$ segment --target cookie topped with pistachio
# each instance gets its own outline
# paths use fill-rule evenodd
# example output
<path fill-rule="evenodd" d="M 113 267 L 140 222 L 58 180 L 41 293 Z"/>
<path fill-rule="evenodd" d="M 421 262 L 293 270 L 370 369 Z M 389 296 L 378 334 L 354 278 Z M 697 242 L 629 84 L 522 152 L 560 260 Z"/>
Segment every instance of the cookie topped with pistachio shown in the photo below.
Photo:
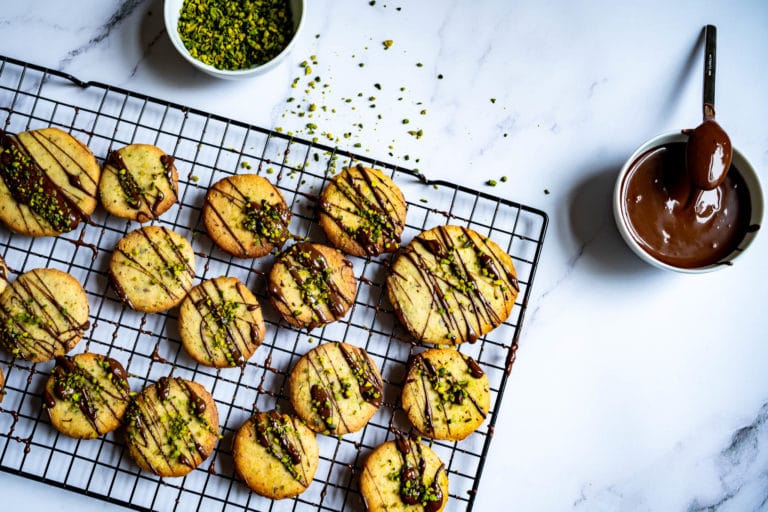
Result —
<path fill-rule="evenodd" d="M 116 429 L 120 424 L 130 399 L 130 389 L 125 369 L 119 362 L 112 358 L 92 353 L 82 353 L 73 357 L 59 356 L 45 386 L 44 403 L 52 424 L 57 430 L 70 437 L 84 439 L 92 439 Z"/>
<path fill-rule="evenodd" d="M 254 174 L 242 174 L 225 178 L 214 184 L 207 193 L 202 213 L 203 222 L 210 237 L 219 248 L 234 256 L 244 258 L 254 258 L 264 256 L 274 249 L 280 249 L 290 236 L 288 229 L 291 213 L 280 191 L 267 179 Z"/>
<path fill-rule="evenodd" d="M 174 163 L 174 158 L 156 146 L 145 144 L 132 144 L 119 149 L 110 151 L 104 165 L 99 184 L 99 194 L 101 202 L 105 209 L 115 216 L 145 223 L 156 218 L 165 212 L 178 200 L 178 173 Z"/>
<path fill-rule="evenodd" d="M 442 512 L 448 501 L 449 491 L 448 487 L 449 483 L 445 466 L 437 454 L 429 447 L 416 440 L 398 436 L 396 440 L 385 442 L 370 453 L 363 465 L 359 478 L 359 487 L 365 503 L 365 509 L 370 512 Z"/>
<path fill-rule="evenodd" d="M 365 350 L 347 343 L 335 342 L 323 344 L 308 352 L 296 363 L 289 377 L 289 397 L 294 409 L 312 430 L 320 433 L 340 435 L 360 430 L 377 411 L 382 402 L 383 384 L 378 368 Z"/>
<path fill-rule="evenodd" d="M 191 243 L 179 233 L 161 226 L 148 226 L 130 232 L 118 242 L 110 261 L 109 268 L 111 280 L 120 298 L 131 308 L 143 312 L 158 312 L 167 310 L 179 304 L 184 298 L 191 287 L 195 274 L 195 256 Z"/>
<path fill-rule="evenodd" d="M 401 323 L 416 340 L 430 344 L 456 344 L 468 341 L 473 342 L 505 321 L 513 308 L 519 287 L 512 259 L 492 240 L 468 228 L 454 225 L 436 227 L 421 233 L 399 252 L 391 266 L 386 282 L 388 296 Z"/>
<path fill-rule="evenodd" d="M 181 341 L 188 354 L 199 363 L 209 366 L 221 368 L 235 366 L 244 366 L 264 339 L 265 327 L 260 304 L 252 292 L 238 278 L 222 276 L 205 281 L 192 288 L 179 307 L 178 319 Z"/>
<path fill-rule="evenodd" d="M 400 189 L 391 179 L 379 170 L 359 165 L 345 169 L 331 180 L 321 194 L 319 204 L 319 222 L 332 244 L 346 253 L 358 256 L 374 256 L 383 253 L 396 251 L 400 246 L 400 238 L 405 225 L 407 205 Z"/>
<path fill-rule="evenodd" d="M 236 472 L 248 487 L 259 495 L 274 499 L 280 499 L 295 496 L 305 491 L 312 481 L 319 464 L 319 448 L 314 432 L 295 416 L 272 410 L 256 413 L 239 428 L 235 436 L 233 446 L 233 458 Z"/>
<path fill-rule="evenodd" d="M 462 440 L 477 429 L 487 416 L 490 406 L 490 390 L 487 376 L 474 359 L 451 348 L 425 350 L 411 359 L 407 376 L 402 391 L 402 406 L 414 427 L 422 434 L 436 439 L 451 440 Z"/>
<path fill-rule="evenodd" d="M 39 268 L 23 273 L 0 294 L 0 346 L 17 358 L 34 362 L 44 362 L 64 355 L 74 348 L 90 325 L 89 318 L 89 306 L 86 294 L 81 284 L 71 274 L 52 268 Z"/>
<path fill-rule="evenodd" d="M 219 437 L 219 418 L 215 403 L 209 392 L 200 384 L 177 377 L 162 377 L 156 383 L 149 386 L 135 396 L 130 404 L 125 417 L 125 436 L 130 455 L 140 468 L 160 476 L 169 477 L 184 476 L 198 466 L 210 456 Z"/>
<path fill-rule="evenodd" d="M 45 128 L 18 133 L 14 135 L 0 130 L 0 219 L 12 231 L 31 236 L 51 236 L 71 231 L 92 214 L 96 206 L 96 194 L 101 170 L 92 152 L 81 142 L 68 133 L 56 128 Z"/>
<path fill-rule="evenodd" d="M 343 318 L 354 303 L 357 285 L 351 262 L 335 249 L 324 245 L 311 243 L 300 243 L 292 246 L 277 256 L 269 275 L 269 293 L 270 301 L 286 322 L 295 327 L 311 329 Z"/>

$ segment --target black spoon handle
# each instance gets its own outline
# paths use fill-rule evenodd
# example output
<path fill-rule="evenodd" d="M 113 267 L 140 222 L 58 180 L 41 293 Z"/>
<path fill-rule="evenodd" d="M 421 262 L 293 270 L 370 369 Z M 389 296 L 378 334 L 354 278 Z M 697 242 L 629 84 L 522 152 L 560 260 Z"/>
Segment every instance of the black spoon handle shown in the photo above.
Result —
<path fill-rule="evenodd" d="M 714 108 L 715 100 L 715 83 L 716 61 L 716 48 L 717 30 L 715 26 L 708 24 L 705 28 L 705 51 L 703 89 L 703 114 L 705 119 L 715 117 L 715 112 Z"/>

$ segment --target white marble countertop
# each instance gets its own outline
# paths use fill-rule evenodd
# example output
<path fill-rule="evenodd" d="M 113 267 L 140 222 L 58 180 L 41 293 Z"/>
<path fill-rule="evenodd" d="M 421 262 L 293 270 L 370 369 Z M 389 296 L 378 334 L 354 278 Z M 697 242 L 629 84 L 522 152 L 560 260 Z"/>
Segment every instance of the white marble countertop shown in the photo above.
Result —
<path fill-rule="evenodd" d="M 618 169 L 635 148 L 653 135 L 695 126 L 700 122 L 702 27 L 709 22 L 718 25 L 717 120 L 768 184 L 768 93 L 768 3 L 762 1 L 594 2 L 411 0 L 310 0 L 304 34 L 285 63 L 265 76 L 242 82 L 222 82 L 198 73 L 175 54 L 162 23 L 160 0 L 65 1 L 4 2 L 0 19 L 0 54 L 65 71 L 84 80 L 97 80 L 255 124 L 306 133 L 306 120 L 290 113 L 291 80 L 300 73 L 299 63 L 315 54 L 314 70 L 329 86 L 324 101 L 338 110 L 313 117 L 319 131 L 354 134 L 339 144 L 366 154 L 545 210 L 551 221 L 526 317 L 516 363 L 510 376 L 474 510 L 521 510 L 740 511 L 768 509 L 768 317 L 766 313 L 768 238 L 763 234 L 735 266 L 710 274 L 687 277 L 647 267 L 624 246 L 613 223 L 609 199 Z M 83 511 L 116 510 L 120 507 L 0 472 L 0 488 L 5 510 L 42 510 L 52 506 Z M 508 176 L 493 189 L 486 180 Z M 369 108 L 368 96 L 376 96 L 376 108 Z M 407 133 L 422 128 L 420 139 Z M 381 41 L 395 42 L 387 51 Z"/>

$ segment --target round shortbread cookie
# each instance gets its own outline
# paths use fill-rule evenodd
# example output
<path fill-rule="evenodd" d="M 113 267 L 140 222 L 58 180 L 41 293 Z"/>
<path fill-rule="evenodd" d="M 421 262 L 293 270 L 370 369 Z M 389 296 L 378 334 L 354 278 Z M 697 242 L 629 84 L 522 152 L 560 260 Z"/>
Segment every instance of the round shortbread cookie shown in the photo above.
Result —
<path fill-rule="evenodd" d="M 125 435 L 130 455 L 140 468 L 163 477 L 184 476 L 198 466 L 210 456 L 218 439 L 219 419 L 215 403 L 204 387 L 197 383 L 176 377 L 163 377 L 135 396 L 128 408 L 125 418 Z"/>
<path fill-rule="evenodd" d="M 0 255 L 0 294 L 6 289 L 10 282 L 9 275 L 9 270 L 3 258 Z"/>
<path fill-rule="evenodd" d="M 396 441 L 389 441 L 379 446 L 367 457 L 359 477 L 359 484 L 367 512 L 441 512 L 448 502 L 448 477 L 444 464 L 431 448 L 419 442 L 399 436 Z"/>
<path fill-rule="evenodd" d="M 47 361 L 66 354 L 78 343 L 90 325 L 88 318 L 89 308 L 87 297 L 82 285 L 68 273 L 50 268 L 42 268 L 28 271 L 22 274 L 6 288 L 0 296 L 0 346 L 19 359 L 35 362 Z"/>
<path fill-rule="evenodd" d="M 86 146 L 68 133 L 56 128 L 45 128 L 12 135 L 0 130 L 0 218 L 12 231 L 31 236 L 49 236 L 71 231 L 83 220 L 87 220 L 96 207 L 96 197 L 100 168 L 94 156 Z"/>
<path fill-rule="evenodd" d="M 319 462 L 319 449 L 315 434 L 299 418 L 272 410 L 267 412 L 258 412 L 243 424 L 237 432 L 233 445 L 233 456 L 236 472 L 249 488 L 258 494 L 273 499 L 279 499 L 295 496 L 303 492 L 311 484 Z"/>
<path fill-rule="evenodd" d="M 168 155 L 161 149 L 155 146 L 146 144 L 132 144 L 117 150 L 110 151 L 104 165 L 99 184 L 99 194 L 101 203 L 107 211 L 116 216 L 144 223 L 153 220 L 165 212 L 176 203 L 178 195 L 178 176 L 173 157 Z"/>
<path fill-rule="evenodd" d="M 280 191 L 269 180 L 254 174 L 243 174 L 224 178 L 213 185 L 207 193 L 202 213 L 203 219 L 207 232 L 216 245 L 226 252 L 234 256 L 244 258 L 253 258 L 266 255 L 275 248 L 281 248 L 290 236 L 288 229 L 291 213 Z"/>
<path fill-rule="evenodd" d="M 286 322 L 295 327 L 311 329 L 343 318 L 354 302 L 357 286 L 351 262 L 335 249 L 319 244 L 301 243 L 292 246 L 277 256 L 269 275 L 269 293 L 270 301 Z"/>
<path fill-rule="evenodd" d="M 130 399 L 130 390 L 125 369 L 118 361 L 108 357 L 91 353 L 82 353 L 72 357 L 62 356 L 56 357 L 56 365 L 46 383 L 44 394 L 44 403 L 52 424 L 60 432 L 70 437 L 84 439 L 92 439 L 116 429 L 120 424 Z"/>
<path fill-rule="evenodd" d="M 401 235 L 405 225 L 407 206 L 402 192 L 392 180 L 380 171 L 359 165 L 345 169 L 331 180 L 321 194 L 319 204 L 319 222 L 332 244 L 346 253 L 358 256 L 374 256 L 386 252 L 394 252 L 399 248 Z"/>
<path fill-rule="evenodd" d="M 109 265 L 110 275 L 114 286 L 121 299 L 131 308 L 143 312 L 159 312 L 172 308 L 181 302 L 191 287 L 195 274 L 195 255 L 191 244 L 181 235 L 169 229 L 158 226 L 147 226 L 131 232 L 119 241 L 114 251 Z"/>
<path fill-rule="evenodd" d="M 435 227 L 418 235 L 396 256 L 386 281 L 388 296 L 401 323 L 417 341 L 432 344 L 456 344 L 468 341 L 473 342 L 505 321 L 512 310 L 519 288 L 512 260 L 496 243 L 468 228 L 448 225 Z"/>
<path fill-rule="evenodd" d="M 294 409 L 313 431 L 326 434 L 341 435 L 360 430 L 377 411 L 382 401 L 383 384 L 378 368 L 365 350 L 346 343 L 334 342 L 320 345 L 307 353 L 296 363 L 289 376 L 289 398 Z"/>
<path fill-rule="evenodd" d="M 201 364 L 221 368 L 239 365 L 243 367 L 264 339 L 265 327 L 259 302 L 253 294 L 239 279 L 232 277 L 218 277 L 201 283 L 192 288 L 179 307 L 178 319 L 181 341 L 190 356 Z"/>
<path fill-rule="evenodd" d="M 451 348 L 430 349 L 413 357 L 410 362 L 409 369 L 402 391 L 402 406 L 412 424 L 420 433 L 436 439 L 451 440 L 461 440 L 476 430 L 487 416 L 490 405 L 490 390 L 487 377 L 474 359 Z"/>

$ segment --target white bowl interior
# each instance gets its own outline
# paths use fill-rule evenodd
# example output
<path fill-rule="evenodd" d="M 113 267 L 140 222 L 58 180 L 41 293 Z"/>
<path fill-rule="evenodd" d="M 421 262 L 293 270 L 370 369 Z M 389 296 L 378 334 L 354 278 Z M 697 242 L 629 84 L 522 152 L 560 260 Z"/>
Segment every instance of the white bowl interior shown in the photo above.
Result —
<path fill-rule="evenodd" d="M 760 229 L 752 229 L 748 231 L 735 250 L 720 262 L 702 267 L 690 268 L 677 267 L 658 260 L 645 251 L 632 235 L 629 228 L 626 224 L 624 215 L 622 191 L 624 179 L 634 161 L 641 155 L 652 148 L 673 142 L 686 142 L 687 135 L 677 132 L 660 135 L 646 142 L 635 151 L 626 162 L 620 171 L 614 188 L 613 203 L 614 217 L 618 230 L 629 247 L 643 260 L 656 267 L 679 272 L 696 274 L 709 272 L 729 266 L 745 252 L 757 235 Z M 758 176 L 755 170 L 743 154 L 734 147 L 732 164 L 739 172 L 745 181 L 749 191 L 751 206 L 750 226 L 761 226 L 764 207 L 764 200 Z"/>
<path fill-rule="evenodd" d="M 177 29 L 179 19 L 184 0 L 165 0 L 164 7 L 164 19 L 167 33 L 172 43 L 183 58 L 202 71 L 216 77 L 231 79 L 242 78 L 261 74 L 277 66 L 291 50 L 300 33 L 304 20 L 305 4 L 304 0 L 288 0 L 292 12 L 294 31 L 293 37 L 282 51 L 271 60 L 263 64 L 240 70 L 223 70 L 204 63 L 191 56 L 182 41 Z"/>

